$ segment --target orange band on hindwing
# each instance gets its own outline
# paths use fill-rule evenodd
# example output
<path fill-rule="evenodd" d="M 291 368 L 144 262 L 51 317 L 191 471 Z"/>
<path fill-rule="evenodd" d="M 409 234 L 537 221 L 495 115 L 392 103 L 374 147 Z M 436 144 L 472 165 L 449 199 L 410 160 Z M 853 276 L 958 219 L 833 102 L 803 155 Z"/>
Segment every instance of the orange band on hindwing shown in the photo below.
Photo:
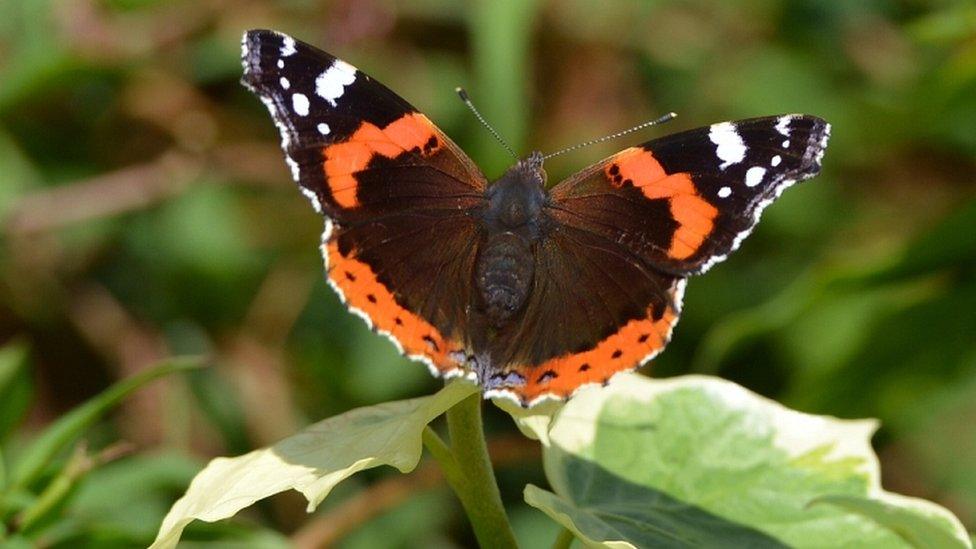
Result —
<path fill-rule="evenodd" d="M 367 264 L 355 258 L 353 253 L 343 256 L 335 239 L 325 245 L 329 270 L 329 280 L 344 300 L 347 307 L 361 311 L 370 321 L 374 330 L 389 334 L 401 348 L 401 353 L 413 358 L 427 358 L 440 373 L 445 373 L 462 367 L 456 358 L 464 355 L 462 347 L 443 337 L 437 329 L 424 319 L 401 306 L 391 291 L 379 281 L 372 268 Z M 460 355 L 454 354 L 461 351 Z"/>
<path fill-rule="evenodd" d="M 442 144 L 432 123 L 422 114 L 414 112 L 405 115 L 382 128 L 364 121 L 347 140 L 327 146 L 323 148 L 325 177 L 334 202 L 343 208 L 354 208 L 359 206 L 355 174 L 365 169 L 376 155 L 392 158 L 408 152 L 426 157 L 435 154 Z"/>
<path fill-rule="evenodd" d="M 530 403 L 541 395 L 550 394 L 559 398 L 567 398 L 580 386 L 592 383 L 604 383 L 615 373 L 635 368 L 665 347 L 678 316 L 673 308 L 668 306 L 660 318 L 654 319 L 649 308 L 647 317 L 630 321 L 613 334 L 601 341 L 592 350 L 551 359 L 537 366 L 516 368 L 517 372 L 525 378 L 525 385 L 504 388 L 515 395 L 524 403 Z"/>
<path fill-rule="evenodd" d="M 644 196 L 650 199 L 668 199 L 671 214 L 677 224 L 668 252 L 669 258 L 681 260 L 692 256 L 714 229 L 714 222 L 719 210 L 708 202 L 698 193 L 690 174 L 686 173 L 667 174 L 661 164 L 656 160 L 651 152 L 639 147 L 632 147 L 614 156 L 605 169 L 605 175 L 614 187 L 632 186 L 641 190 Z"/>

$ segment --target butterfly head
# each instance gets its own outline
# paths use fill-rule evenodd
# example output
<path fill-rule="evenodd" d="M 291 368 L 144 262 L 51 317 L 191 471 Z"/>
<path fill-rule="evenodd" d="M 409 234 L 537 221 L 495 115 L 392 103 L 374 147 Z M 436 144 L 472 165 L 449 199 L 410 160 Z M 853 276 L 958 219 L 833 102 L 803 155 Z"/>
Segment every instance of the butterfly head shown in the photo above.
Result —
<path fill-rule="evenodd" d="M 532 174 L 538 174 L 541 178 L 540 184 L 544 186 L 546 177 L 543 167 L 544 161 L 544 155 L 539 151 L 533 151 L 526 157 L 518 161 L 512 169 L 515 170 L 520 170 Z"/>
<path fill-rule="evenodd" d="M 534 152 L 520 160 L 487 189 L 488 206 L 487 219 L 490 225 L 496 225 L 501 229 L 509 230 L 536 226 L 546 198 L 545 184 L 546 174 L 543 168 L 543 155 L 538 152 Z"/>

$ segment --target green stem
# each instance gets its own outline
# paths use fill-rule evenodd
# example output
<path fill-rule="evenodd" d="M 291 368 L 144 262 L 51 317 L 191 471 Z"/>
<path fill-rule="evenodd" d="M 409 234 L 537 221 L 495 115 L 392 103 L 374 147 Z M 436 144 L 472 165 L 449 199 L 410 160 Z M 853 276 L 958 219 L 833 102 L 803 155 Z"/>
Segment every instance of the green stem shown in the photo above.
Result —
<path fill-rule="evenodd" d="M 449 446 L 443 440 L 431 427 L 427 425 L 422 434 L 423 444 L 438 463 L 448 483 L 457 495 L 467 510 L 471 497 L 467 487 L 467 482 Z"/>
<path fill-rule="evenodd" d="M 480 392 L 466 398 L 450 409 L 446 413 L 451 442 L 452 451 L 463 474 L 468 482 L 468 487 L 474 499 L 473 513 L 469 515 L 477 538 L 481 546 L 494 548 L 517 547 L 517 543 L 504 509 L 488 452 L 484 436 L 481 410 L 482 400 Z"/>
<path fill-rule="evenodd" d="M 559 534 L 554 541 L 551 549 L 569 549 L 571 546 L 575 538 L 574 534 L 569 530 L 565 528 L 562 528 Z"/>
<path fill-rule="evenodd" d="M 482 425 L 480 392 L 466 398 L 446 412 L 451 443 L 449 447 L 429 426 L 423 433 L 423 443 L 439 463 L 449 484 L 461 502 L 471 523 L 479 545 L 485 548 L 517 548 L 517 543 L 503 506 L 487 450 Z"/>

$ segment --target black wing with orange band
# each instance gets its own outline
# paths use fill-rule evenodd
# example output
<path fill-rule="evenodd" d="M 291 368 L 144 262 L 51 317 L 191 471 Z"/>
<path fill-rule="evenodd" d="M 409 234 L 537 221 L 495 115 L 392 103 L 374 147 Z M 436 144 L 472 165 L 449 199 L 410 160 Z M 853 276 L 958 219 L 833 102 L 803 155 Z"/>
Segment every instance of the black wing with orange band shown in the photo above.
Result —
<path fill-rule="evenodd" d="M 663 349 L 680 314 L 685 277 L 701 273 L 733 252 L 754 227 L 763 209 L 791 184 L 817 175 L 831 127 L 820 118 L 804 115 L 786 115 L 723 123 L 663 137 L 623 151 L 554 186 L 547 212 L 556 226 L 537 259 L 545 264 L 550 279 L 538 282 L 521 331 L 505 343 L 504 355 L 513 359 L 490 388 L 500 394 L 511 394 L 525 405 L 547 396 L 565 398 L 583 384 L 604 382 L 615 373 L 640 366 Z M 546 319 L 540 314 L 559 311 Z"/>
<path fill-rule="evenodd" d="M 553 188 L 551 214 L 561 223 L 589 231 L 617 243 L 660 271 L 679 276 L 700 274 L 735 250 L 756 225 L 763 210 L 788 186 L 818 174 L 831 127 L 824 120 L 808 115 L 783 115 L 716 124 L 663 137 L 623 151 L 583 171 Z"/>
<path fill-rule="evenodd" d="M 349 309 L 363 317 L 372 329 L 388 336 L 406 356 L 426 362 L 436 374 L 461 372 L 464 365 L 464 320 L 471 282 L 476 224 L 471 214 L 483 205 L 486 179 L 462 151 L 425 116 L 393 92 L 354 67 L 314 47 L 275 31 L 256 30 L 245 33 L 242 43 L 243 83 L 265 103 L 281 133 L 283 150 L 296 182 L 317 210 L 327 217 L 322 244 L 329 280 Z M 459 245 L 431 246 L 433 239 L 447 233 Z"/>

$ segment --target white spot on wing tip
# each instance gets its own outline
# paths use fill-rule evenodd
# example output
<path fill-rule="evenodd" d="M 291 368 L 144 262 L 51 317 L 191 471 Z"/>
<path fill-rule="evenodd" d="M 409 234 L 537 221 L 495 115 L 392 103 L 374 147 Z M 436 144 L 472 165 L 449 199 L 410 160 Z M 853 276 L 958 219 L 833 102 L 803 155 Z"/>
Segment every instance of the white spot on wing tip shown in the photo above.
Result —
<path fill-rule="evenodd" d="M 796 179 L 783 179 L 775 184 L 771 196 L 759 202 L 754 208 L 752 215 L 753 219 L 750 227 L 736 234 L 729 250 L 726 254 L 712 257 L 697 270 L 695 274 L 703 274 L 716 264 L 721 262 L 727 259 L 728 255 L 737 250 L 741 244 L 751 233 L 759 222 L 764 209 L 773 202 L 781 195 L 783 191 L 796 183 Z"/>
<path fill-rule="evenodd" d="M 316 94 L 323 98 L 333 106 L 337 106 L 337 99 L 343 95 L 345 87 L 353 83 L 356 79 L 356 73 L 357 69 L 351 65 L 341 60 L 336 59 L 332 65 L 318 76 L 315 81 Z"/>
<path fill-rule="evenodd" d="M 781 163 L 782 159 L 780 155 L 775 155 L 771 160 L 771 166 L 774 167 L 778 166 Z"/>
<path fill-rule="evenodd" d="M 296 93 L 292 95 L 293 111 L 300 116 L 307 116 L 309 113 L 310 103 L 308 97 L 301 93 Z"/>
<path fill-rule="evenodd" d="M 284 77 L 280 77 L 279 82 L 281 86 L 284 90 L 288 90 L 290 87 L 290 81 L 286 78 Z"/>
<path fill-rule="evenodd" d="M 729 122 L 714 124 L 709 128 L 709 139 L 717 146 L 716 151 L 716 155 L 723 161 L 719 168 L 723 170 L 729 166 L 741 162 L 745 157 L 747 147 L 733 124 Z"/>
<path fill-rule="evenodd" d="M 327 135 L 329 134 L 331 130 L 330 126 L 326 123 L 322 122 L 324 123 L 320 123 L 317 125 L 317 129 L 321 135 Z"/>
<path fill-rule="evenodd" d="M 353 74 L 358 70 L 358 68 L 340 59 L 336 59 L 333 65 L 335 67 L 339 70 L 346 73 Z"/>
<path fill-rule="evenodd" d="M 729 197 L 732 193 L 732 192 L 731 188 L 727 186 L 723 186 L 717 193 L 720 198 L 725 198 Z"/>
<path fill-rule="evenodd" d="M 785 115 L 780 117 L 777 121 L 775 128 L 778 132 L 785 137 L 789 137 L 791 131 L 789 125 L 792 121 L 794 117 L 790 115 Z"/>
<path fill-rule="evenodd" d="M 761 183 L 766 172 L 765 168 L 757 166 L 747 169 L 745 183 L 749 187 L 755 187 Z"/>
<path fill-rule="evenodd" d="M 287 57 L 296 53 L 297 52 L 295 40 L 292 37 L 282 34 L 282 45 L 280 49 L 280 55 L 283 57 Z"/>

